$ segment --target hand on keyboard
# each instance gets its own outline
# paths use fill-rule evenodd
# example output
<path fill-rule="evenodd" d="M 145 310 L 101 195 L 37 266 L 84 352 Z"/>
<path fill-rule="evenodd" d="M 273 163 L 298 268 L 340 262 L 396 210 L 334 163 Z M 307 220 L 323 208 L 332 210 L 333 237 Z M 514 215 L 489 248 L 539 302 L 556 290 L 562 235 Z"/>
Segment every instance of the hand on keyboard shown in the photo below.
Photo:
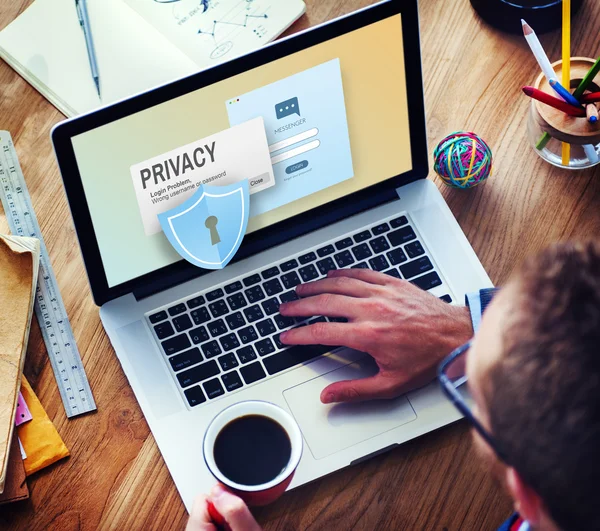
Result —
<path fill-rule="evenodd" d="M 186 527 L 186 531 L 214 531 L 225 528 L 234 531 L 261 531 L 260 527 L 255 520 L 246 505 L 241 499 L 227 491 L 222 485 L 216 485 L 212 490 L 210 496 L 200 495 L 196 498 Z M 216 510 L 223 518 L 228 526 L 217 526 L 210 517 L 208 506 L 210 501 Z"/>
<path fill-rule="evenodd" d="M 340 345 L 368 353 L 374 358 L 380 369 L 377 375 L 364 379 L 336 382 L 326 387 L 321 394 L 321 400 L 325 403 L 369 400 L 377 398 L 392 398 L 427 384 L 434 378 L 437 365 L 452 350 L 467 341 L 473 334 L 468 308 L 449 305 L 409 282 L 367 269 L 345 269 L 329 271 L 327 278 L 297 286 L 296 290 L 301 299 L 280 305 L 280 313 L 285 316 L 301 316 L 322 315 L 347 319 L 349 322 L 321 322 L 288 331 L 281 335 L 281 342 L 293 345 L 319 344 L 336 346 Z"/>

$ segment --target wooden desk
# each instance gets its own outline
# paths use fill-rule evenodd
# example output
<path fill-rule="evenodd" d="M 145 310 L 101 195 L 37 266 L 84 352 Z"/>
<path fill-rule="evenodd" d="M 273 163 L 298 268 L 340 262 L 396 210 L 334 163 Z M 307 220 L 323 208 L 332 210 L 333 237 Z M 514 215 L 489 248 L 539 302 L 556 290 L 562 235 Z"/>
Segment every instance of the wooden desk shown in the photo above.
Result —
<path fill-rule="evenodd" d="M 67 421 L 36 322 L 32 332 L 25 372 L 72 453 L 72 457 L 30 478 L 31 500 L 0 509 L 0 529 L 183 529 L 187 514 L 99 320 L 98 310 L 91 298 L 69 211 L 49 140 L 49 129 L 63 117 L 44 99 L 5 64 L 0 64 L 0 127 L 12 133 L 96 399 L 98 413 Z M 495 155 L 495 174 L 486 185 L 470 191 L 452 191 L 436 181 L 493 281 L 502 284 L 523 257 L 558 239 L 591 237 L 600 233 L 600 183 L 598 171 L 570 173 L 549 166 L 534 154 L 525 137 L 528 101 L 520 92 L 521 86 L 532 82 L 539 71 L 523 38 L 504 35 L 483 25 L 473 12 L 467 0 L 422 0 L 420 8 L 428 131 L 430 153 L 439 139 L 454 130 L 474 130 L 489 142 Z M 274 505 L 255 512 L 264 529 L 433 529 L 464 530 L 495 529 L 511 510 L 511 504 L 474 458 L 466 425 L 459 423 L 407 444 L 396 450 L 288 493 Z M 600 6 L 589 0 L 574 21 L 573 55 L 597 56 L 600 49 Z M 292 28 L 296 31 L 372 3 L 368 0 L 307 0 L 307 15 Z M 0 28 L 7 24 L 29 4 L 30 0 L 14 0 L 0 4 Z M 541 38 L 551 58 L 560 58 L 560 36 L 556 33 Z M 0 215 L 0 232 L 6 230 L 5 219 Z"/>

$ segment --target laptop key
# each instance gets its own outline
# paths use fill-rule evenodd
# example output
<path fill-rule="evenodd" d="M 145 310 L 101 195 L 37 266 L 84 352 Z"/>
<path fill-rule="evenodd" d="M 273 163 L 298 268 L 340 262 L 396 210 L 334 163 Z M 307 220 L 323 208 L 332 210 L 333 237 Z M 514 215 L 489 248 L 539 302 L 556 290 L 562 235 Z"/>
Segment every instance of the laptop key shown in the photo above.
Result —
<path fill-rule="evenodd" d="M 411 226 L 407 226 L 396 230 L 388 234 L 388 237 L 392 246 L 396 247 L 400 245 L 408 242 L 412 240 L 416 239 L 416 235 L 414 231 Z"/>
<path fill-rule="evenodd" d="M 329 322 L 336 323 L 347 323 L 348 321 L 348 319 L 344 317 L 328 317 Z"/>
<path fill-rule="evenodd" d="M 226 316 L 225 319 L 230 329 L 234 330 L 246 324 L 245 320 L 240 311 L 231 314 Z"/>
<path fill-rule="evenodd" d="M 246 344 L 258 339 L 258 334 L 253 326 L 249 326 L 238 331 L 238 334 L 242 343 Z"/>
<path fill-rule="evenodd" d="M 258 305 L 254 305 L 250 307 L 243 310 L 247 320 L 250 322 L 253 322 L 264 317 L 264 315 L 261 309 Z"/>
<path fill-rule="evenodd" d="M 266 374 L 259 361 L 254 363 L 244 366 L 240 368 L 240 372 L 246 384 L 250 384 L 255 382 L 266 377 Z"/>
<path fill-rule="evenodd" d="M 315 252 L 309 252 L 305 254 L 298 257 L 298 260 L 301 265 L 304 265 L 317 259 Z"/>
<path fill-rule="evenodd" d="M 196 325 L 202 324 L 208 322 L 211 318 L 211 317 L 206 307 L 203 307 L 196 310 L 193 310 L 190 314 Z"/>
<path fill-rule="evenodd" d="M 232 371 L 232 372 L 225 374 L 221 378 L 223 383 L 227 391 L 231 392 L 243 386 L 243 384 L 239 375 L 236 371 Z"/>
<path fill-rule="evenodd" d="M 265 356 L 275 351 L 275 347 L 272 341 L 268 338 L 266 338 L 258 342 L 254 345 L 260 356 Z"/>
<path fill-rule="evenodd" d="M 227 302 L 232 310 L 237 310 L 244 307 L 248 304 L 244 297 L 242 293 L 236 293 L 227 297 Z"/>
<path fill-rule="evenodd" d="M 387 256 L 392 265 L 396 265 L 407 261 L 407 258 L 402 248 L 397 248 L 387 253 Z"/>
<path fill-rule="evenodd" d="M 368 229 L 358 233 L 353 236 L 354 242 L 356 243 L 360 243 L 367 240 L 371 238 L 371 233 Z"/>
<path fill-rule="evenodd" d="M 383 223 L 376 226 L 371 229 L 374 236 L 375 235 L 379 235 L 384 233 L 390 230 L 390 228 L 388 224 L 387 223 Z"/>
<path fill-rule="evenodd" d="M 278 349 L 283 349 L 287 347 L 287 345 L 283 344 L 280 339 L 280 333 L 277 334 L 272 337 L 272 338 L 275 344 Z"/>
<path fill-rule="evenodd" d="M 238 366 L 239 362 L 233 353 L 229 353 L 219 357 L 217 361 L 218 361 L 223 371 L 227 371 Z"/>
<path fill-rule="evenodd" d="M 217 398 L 219 396 L 223 395 L 225 392 L 221 384 L 220 379 L 216 378 L 206 382 L 202 384 L 204 388 L 206 394 L 209 399 Z"/>
<path fill-rule="evenodd" d="M 425 251 L 422 246 L 420 242 L 418 240 L 408 244 L 405 246 L 405 250 L 408 255 L 411 259 L 421 255 L 425 253 Z"/>
<path fill-rule="evenodd" d="M 336 348 L 327 346 L 319 345 L 306 346 L 295 346 L 266 358 L 263 361 L 268 373 L 272 375 L 287 369 L 311 360 Z"/>
<path fill-rule="evenodd" d="M 282 292 L 284 288 L 283 287 L 278 278 L 273 279 L 268 281 L 263 284 L 264 290 L 267 296 L 272 296 Z"/>
<path fill-rule="evenodd" d="M 282 314 L 277 314 L 274 318 L 276 324 L 280 331 L 281 330 L 292 326 L 295 322 L 294 318 L 281 315 Z"/>
<path fill-rule="evenodd" d="M 276 265 L 272 267 L 265 270 L 261 273 L 262 278 L 266 280 L 274 277 L 280 274 L 279 269 Z"/>
<path fill-rule="evenodd" d="M 154 330 L 159 340 L 164 339 L 171 336 L 176 333 L 175 332 L 170 322 L 167 321 L 154 326 Z"/>
<path fill-rule="evenodd" d="M 278 299 L 276 298 L 278 297 L 273 297 L 261 303 L 263 309 L 266 315 L 272 315 L 278 312 L 280 304 Z"/>
<path fill-rule="evenodd" d="M 316 278 L 320 275 L 317 270 L 313 264 L 309 264 L 299 269 L 299 272 L 303 282 L 308 282 Z"/>
<path fill-rule="evenodd" d="M 298 297 L 297 293 L 293 290 L 280 295 L 280 297 L 281 303 L 285 303 L 290 302 L 297 300 L 299 300 L 299 295 Z"/>
<path fill-rule="evenodd" d="M 190 318 L 186 313 L 182 315 L 174 318 L 173 320 L 173 324 L 177 332 L 181 332 L 187 330 L 193 326 L 192 322 Z"/>
<path fill-rule="evenodd" d="M 224 296 L 223 289 L 219 288 L 205 294 L 208 301 L 213 301 Z"/>
<path fill-rule="evenodd" d="M 215 360 L 211 360 L 179 373 L 176 375 L 181 387 L 186 387 L 201 382 L 219 374 L 220 370 Z"/>
<path fill-rule="evenodd" d="M 292 259 L 287 261 L 280 264 L 280 269 L 281 267 L 282 272 L 286 272 L 296 268 L 298 266 L 298 262 L 294 259 Z"/>
<path fill-rule="evenodd" d="M 423 273 L 432 270 L 433 266 L 427 255 L 400 266 L 400 270 L 405 279 L 410 279 Z"/>
<path fill-rule="evenodd" d="M 223 319 L 218 319 L 213 321 L 207 325 L 208 330 L 212 337 L 216 337 L 225 333 L 228 331 L 227 327 Z"/>
<path fill-rule="evenodd" d="M 206 329 L 203 325 L 199 327 L 194 329 L 189 332 L 191 338 L 193 343 L 198 344 L 209 340 L 210 338 Z"/>
<path fill-rule="evenodd" d="M 335 243 L 335 246 L 338 251 L 341 250 L 345 249 L 354 245 L 352 238 L 348 237 L 347 237 Z"/>
<path fill-rule="evenodd" d="M 254 286 L 245 290 L 245 294 L 248 301 L 251 304 L 258 302 L 266 298 L 265 292 L 263 290 L 260 286 Z"/>
<path fill-rule="evenodd" d="M 268 318 L 264 320 L 256 323 L 256 328 L 260 336 L 264 337 L 276 332 L 276 328 L 271 318 Z"/>
<path fill-rule="evenodd" d="M 166 312 L 165 311 L 161 311 L 156 313 L 149 316 L 149 319 L 152 324 L 155 324 L 168 318 L 168 316 Z"/>
<path fill-rule="evenodd" d="M 169 361 L 173 370 L 177 372 L 185 368 L 195 364 L 200 363 L 204 358 L 197 347 L 184 352 L 173 356 L 169 358 Z"/>
<path fill-rule="evenodd" d="M 301 283 L 301 281 L 298 275 L 294 270 L 290 272 L 285 274 L 281 276 L 281 280 L 286 289 L 292 289 L 297 285 Z"/>
<path fill-rule="evenodd" d="M 208 307 L 211 313 L 215 318 L 226 314 L 230 311 L 223 299 L 221 299 L 211 303 Z"/>
<path fill-rule="evenodd" d="M 334 246 L 330 244 L 317 250 L 317 252 L 318 256 L 322 258 L 329 255 L 334 253 L 336 251 L 335 250 Z"/>
<path fill-rule="evenodd" d="M 237 281 L 230 284 L 229 284 L 224 287 L 225 293 L 230 294 L 234 293 L 241 290 L 243 287 L 242 283 L 239 281 Z"/>
<path fill-rule="evenodd" d="M 198 385 L 183 391 L 190 406 L 193 407 L 206 402 L 206 398 L 200 386 Z"/>
<path fill-rule="evenodd" d="M 257 355 L 252 344 L 242 348 L 236 351 L 237 356 L 239 360 L 243 365 L 257 358 Z"/>
<path fill-rule="evenodd" d="M 323 322 L 327 322 L 327 319 L 323 316 L 322 316 L 309 320 L 307 324 L 310 325 Z"/>
<path fill-rule="evenodd" d="M 380 255 L 373 258 L 369 259 L 369 264 L 372 269 L 376 271 L 382 271 L 389 268 L 391 266 L 383 255 Z"/>
<path fill-rule="evenodd" d="M 366 243 L 362 243 L 350 249 L 354 255 L 357 260 L 363 260 L 372 256 L 372 252 Z"/>
<path fill-rule="evenodd" d="M 234 350 L 240 346 L 240 343 L 235 333 L 229 333 L 219 338 L 219 341 L 223 350 L 225 352 Z"/>
<path fill-rule="evenodd" d="M 206 358 L 212 358 L 222 353 L 222 351 L 219 345 L 216 340 L 212 340 L 208 342 L 201 345 L 202 352 Z"/>
<path fill-rule="evenodd" d="M 385 237 L 386 236 L 380 236 L 373 239 L 369 243 L 374 253 L 378 254 L 388 250 L 390 246 Z"/>
<path fill-rule="evenodd" d="M 260 282 L 261 278 L 259 274 L 255 274 L 250 276 L 243 279 L 243 282 L 244 286 L 249 287 Z"/>
<path fill-rule="evenodd" d="M 433 288 L 442 284 L 442 282 L 438 274 L 434 271 L 426 274 L 411 281 L 415 285 L 424 290 L 428 290 Z"/>
<path fill-rule="evenodd" d="M 186 349 L 190 347 L 191 345 L 190 341 L 186 333 L 180 334 L 164 341 L 161 344 L 164 351 L 167 355 L 171 355 Z"/>
<path fill-rule="evenodd" d="M 181 303 L 167 309 L 170 316 L 174 316 L 182 313 L 186 311 L 186 307 L 185 304 Z"/>
<path fill-rule="evenodd" d="M 394 268 L 383 272 L 385 273 L 384 274 L 400 279 L 402 278 L 400 274 L 397 269 L 398 268 Z"/>
<path fill-rule="evenodd" d="M 338 268 L 331 257 L 328 257 L 324 259 L 317 262 L 317 266 L 322 275 L 326 275 L 328 271 L 333 270 Z"/>
<path fill-rule="evenodd" d="M 366 262 L 361 262 L 351 266 L 351 268 L 357 268 L 364 269 L 368 269 L 368 266 Z"/>
<path fill-rule="evenodd" d="M 440 297 L 439 296 L 440 300 L 441 300 L 447 303 L 452 303 L 452 299 L 450 295 L 447 294 Z"/>
<path fill-rule="evenodd" d="M 408 224 L 408 220 L 407 220 L 406 216 L 401 216 L 398 218 L 396 218 L 390 221 L 390 224 L 392 228 L 397 228 L 402 226 Z"/>
<path fill-rule="evenodd" d="M 199 306 L 200 306 L 206 302 L 204 297 L 200 295 L 200 296 L 195 297 L 187 301 L 187 305 L 189 309 L 193 309 L 198 307 Z"/>
<path fill-rule="evenodd" d="M 341 252 L 334 255 L 334 258 L 339 268 L 343 268 L 348 266 L 355 262 L 354 258 L 353 258 L 351 253 L 347 250 Z"/>

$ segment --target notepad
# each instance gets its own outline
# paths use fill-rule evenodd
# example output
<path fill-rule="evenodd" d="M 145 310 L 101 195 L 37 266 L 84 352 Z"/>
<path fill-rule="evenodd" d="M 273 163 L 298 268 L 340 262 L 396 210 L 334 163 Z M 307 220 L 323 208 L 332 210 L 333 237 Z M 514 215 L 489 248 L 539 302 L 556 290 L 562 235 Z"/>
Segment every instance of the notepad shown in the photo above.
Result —
<path fill-rule="evenodd" d="M 274 39 L 304 13 L 306 4 L 301 0 L 181 0 L 166 2 L 147 0 L 87 0 L 97 58 L 102 98 L 99 98 L 91 75 L 83 31 L 80 26 L 74 0 L 36 0 L 19 17 L 0 32 L 0 56 L 62 112 L 69 117 L 89 111 L 199 71 L 248 52 Z"/>

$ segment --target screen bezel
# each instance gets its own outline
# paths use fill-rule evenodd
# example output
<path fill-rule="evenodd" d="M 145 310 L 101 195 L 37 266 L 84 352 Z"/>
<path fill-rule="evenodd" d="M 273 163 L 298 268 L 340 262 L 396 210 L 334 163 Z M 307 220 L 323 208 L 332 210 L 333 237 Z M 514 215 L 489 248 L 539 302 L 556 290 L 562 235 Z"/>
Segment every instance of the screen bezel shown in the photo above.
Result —
<path fill-rule="evenodd" d="M 71 138 L 88 131 L 284 57 L 395 15 L 401 14 L 406 78 L 407 100 L 411 141 L 412 169 L 363 189 L 247 235 L 233 261 L 237 261 L 322 227 L 397 198 L 396 188 L 427 176 L 428 168 L 417 4 L 417 0 L 388 0 L 273 43 L 251 53 L 89 113 L 60 123 L 52 130 L 51 137 L 77 234 L 94 300 L 98 305 L 130 293 L 142 297 L 162 290 L 210 272 L 194 266 L 184 260 L 174 263 L 115 286 L 109 287 L 75 155 Z"/>

